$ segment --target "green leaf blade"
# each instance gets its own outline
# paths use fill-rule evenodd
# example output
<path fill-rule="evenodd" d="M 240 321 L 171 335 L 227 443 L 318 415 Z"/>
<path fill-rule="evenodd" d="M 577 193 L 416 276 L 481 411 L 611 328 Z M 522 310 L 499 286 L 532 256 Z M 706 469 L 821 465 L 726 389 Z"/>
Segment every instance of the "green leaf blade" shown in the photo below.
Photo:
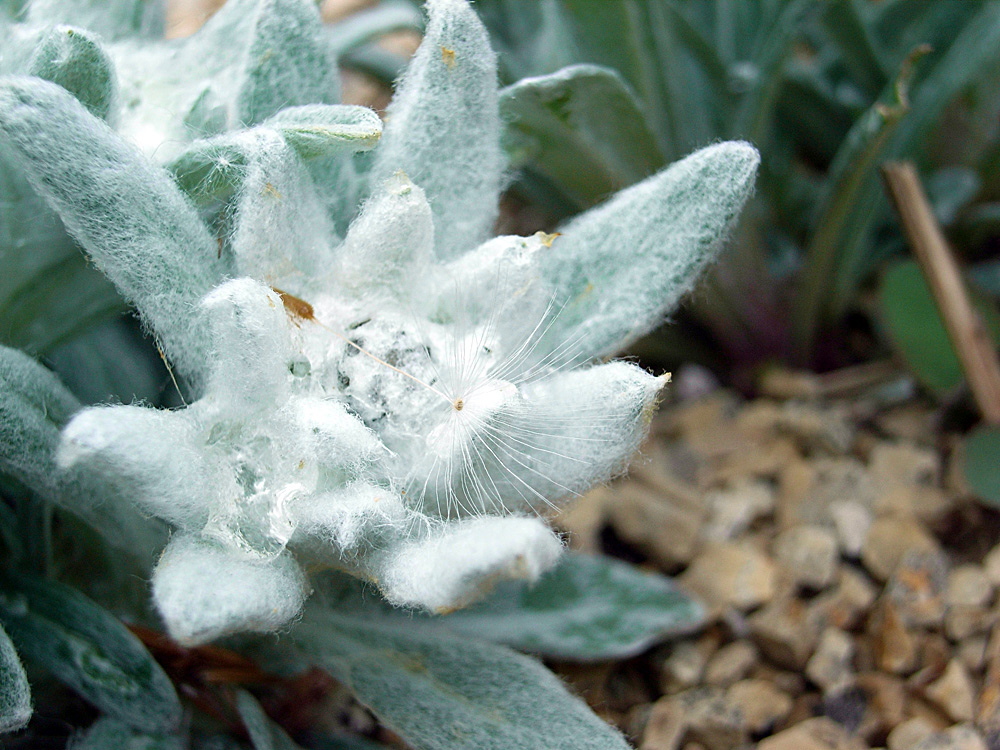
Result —
<path fill-rule="evenodd" d="M 592 206 L 608 195 L 646 177 L 662 165 L 663 160 L 655 141 L 647 127 L 638 102 L 621 77 L 614 70 L 591 65 L 573 65 L 550 75 L 522 80 L 500 92 L 501 118 L 505 124 L 504 145 L 514 166 L 529 165 L 560 187 L 567 196 L 583 207 Z"/>
<path fill-rule="evenodd" d="M 0 578 L 0 620 L 23 655 L 44 665 L 58 678 L 106 713 L 138 729 L 156 732 L 173 730 L 179 724 L 182 710 L 171 681 L 141 643 L 115 617 L 75 590 L 53 581 L 20 574 L 8 574 Z"/>
<path fill-rule="evenodd" d="M 879 293 L 880 308 L 891 341 L 911 370 L 922 384 L 940 397 L 944 397 L 960 385 L 963 379 L 963 371 L 925 279 L 918 265 L 913 261 L 900 261 L 889 268 L 883 278 Z M 986 299 L 974 295 L 975 304 L 994 340 L 1000 342 L 1000 315 Z"/>
<path fill-rule="evenodd" d="M 990 506 L 1000 507 L 1000 427 L 992 425 L 982 425 L 973 431 L 966 439 L 964 447 L 964 474 L 967 481 L 978 497 Z"/>
<path fill-rule="evenodd" d="M 543 747 L 570 750 L 625 750 L 629 746 L 619 734 L 599 720 L 580 700 L 570 695 L 556 677 L 536 661 L 502 647 L 456 636 L 441 630 L 411 627 L 407 622 L 371 621 L 328 612 L 307 620 L 297 629 L 295 638 L 313 660 L 351 688 L 360 699 L 418 750 L 536 750 Z"/>
<path fill-rule="evenodd" d="M 704 621 L 704 608 L 681 592 L 664 576 L 639 571 L 627 564 L 605 557 L 570 553 L 557 568 L 531 587 L 516 583 L 504 583 L 483 603 L 444 617 L 443 624 L 455 631 L 553 658 L 583 661 L 629 658 L 668 636 L 692 632 Z"/>

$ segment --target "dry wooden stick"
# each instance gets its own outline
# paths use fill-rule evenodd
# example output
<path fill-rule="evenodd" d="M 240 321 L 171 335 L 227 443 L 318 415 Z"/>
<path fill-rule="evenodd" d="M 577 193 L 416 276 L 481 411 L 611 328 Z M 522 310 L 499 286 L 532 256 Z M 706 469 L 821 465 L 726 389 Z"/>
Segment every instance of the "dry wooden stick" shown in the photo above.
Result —
<path fill-rule="evenodd" d="M 882 174 L 890 197 L 899 216 L 906 235 L 927 281 L 982 417 L 990 424 L 1000 424 L 1000 361 L 989 334 L 976 310 L 972 306 L 956 262 L 932 211 L 915 167 L 909 162 L 886 163 L 882 168 Z"/>

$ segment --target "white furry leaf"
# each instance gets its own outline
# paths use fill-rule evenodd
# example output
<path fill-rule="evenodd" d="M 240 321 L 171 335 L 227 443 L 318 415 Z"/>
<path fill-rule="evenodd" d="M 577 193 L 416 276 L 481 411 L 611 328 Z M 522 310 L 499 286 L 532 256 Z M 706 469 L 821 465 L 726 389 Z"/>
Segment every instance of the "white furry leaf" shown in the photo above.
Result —
<path fill-rule="evenodd" d="M 32 713 L 31 693 L 26 674 L 14 646 L 4 630 L 0 626 L 0 733 L 15 731 L 28 723 Z"/>
<path fill-rule="evenodd" d="M 265 279 L 285 289 L 298 290 L 304 278 L 313 278 L 328 272 L 332 261 L 331 241 L 335 239 L 333 227 L 316 193 L 311 176 L 290 144 L 275 130 L 263 128 L 240 135 L 246 143 L 245 169 L 235 203 L 235 227 L 231 243 L 238 273 L 252 278 Z"/>
<path fill-rule="evenodd" d="M 170 412 L 134 405 L 92 407 L 79 412 L 63 432 L 57 455 L 59 467 L 68 477 L 77 472 L 84 473 L 94 485 L 103 484 L 106 492 L 126 497 L 143 511 L 183 527 L 207 521 L 208 509 L 200 496 L 217 471 L 208 455 L 197 447 L 195 426 L 186 420 L 174 418 Z"/>
<path fill-rule="evenodd" d="M 376 188 L 360 214 L 351 225 L 344 243 L 337 249 L 334 280 L 356 297 L 377 299 L 386 296 L 405 301 L 414 285 L 414 280 L 428 268 L 433 256 L 434 228 L 431 208 L 422 190 L 411 182 L 405 173 L 398 172 Z"/>
<path fill-rule="evenodd" d="M 165 171 L 153 166 L 59 86 L 36 79 L 11 77 L 0 82 L 0 131 L 34 189 L 46 199 L 101 270 L 141 312 L 147 324 L 154 328 L 168 353 L 185 372 L 196 377 L 204 369 L 208 348 L 207 330 L 197 314 L 196 301 L 222 277 L 216 243 Z"/>
<path fill-rule="evenodd" d="M 451 258 L 485 239 L 497 215 L 504 159 L 499 143 L 500 125 L 498 106 L 496 60 L 485 29 L 472 9 L 464 0 L 430 0 L 427 6 L 429 19 L 424 39 L 399 85 L 390 108 L 382 144 L 377 153 L 373 176 L 376 185 L 401 169 L 424 190 L 434 212 L 436 253 L 442 258 Z"/>
<path fill-rule="evenodd" d="M 579 336 L 582 348 L 595 357 L 613 354 L 658 325 L 694 285 L 702 270 L 716 256 L 753 188 L 759 157 L 755 148 L 744 142 L 727 142 L 704 148 L 577 217 L 563 228 L 543 266 L 543 275 L 553 287 L 558 298 L 568 303 L 549 335 L 554 341 Z"/>

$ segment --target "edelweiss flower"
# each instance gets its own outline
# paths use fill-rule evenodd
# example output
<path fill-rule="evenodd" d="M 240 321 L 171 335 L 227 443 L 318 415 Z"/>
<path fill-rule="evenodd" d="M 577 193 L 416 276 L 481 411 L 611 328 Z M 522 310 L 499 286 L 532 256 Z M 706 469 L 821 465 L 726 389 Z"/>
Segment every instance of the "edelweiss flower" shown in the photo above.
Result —
<path fill-rule="evenodd" d="M 154 572 L 153 595 L 170 631 L 179 641 L 198 642 L 241 630 L 275 630 L 297 614 L 310 588 L 301 566 L 331 565 L 372 580 L 393 603 L 441 612 L 467 604 L 502 577 L 536 578 L 558 559 L 562 542 L 539 517 L 547 508 L 621 472 L 642 439 L 663 381 L 634 365 L 605 359 L 659 323 L 710 260 L 750 190 L 758 158 L 752 147 L 738 143 L 714 145 L 608 200 L 550 235 L 488 238 L 497 214 L 505 164 L 501 148 L 495 59 L 481 23 L 464 0 L 431 0 L 426 37 L 398 89 L 366 180 L 371 194 L 342 240 L 328 208 L 331 174 L 342 182 L 346 161 L 328 155 L 306 164 L 309 107 L 287 110 L 252 130 L 196 145 L 183 159 L 200 163 L 205 181 L 240 166 L 231 207 L 210 219 L 226 233 L 220 246 L 171 181 L 53 85 L 11 78 L 0 92 L 0 125 L 34 182 L 99 265 L 134 302 L 173 360 L 203 394 L 187 408 L 164 412 L 133 404 L 86 408 L 64 429 L 59 464 L 128 494 L 141 508 L 178 528 Z M 38 124 L 53 112 L 77 134 L 70 164 L 37 158 Z M 111 212 L 121 186 L 128 187 L 132 220 L 88 219 L 70 206 L 69 191 L 83 189 Z M 120 173 L 78 165 L 85 149 L 101 153 L 104 165 L 126 165 Z"/>

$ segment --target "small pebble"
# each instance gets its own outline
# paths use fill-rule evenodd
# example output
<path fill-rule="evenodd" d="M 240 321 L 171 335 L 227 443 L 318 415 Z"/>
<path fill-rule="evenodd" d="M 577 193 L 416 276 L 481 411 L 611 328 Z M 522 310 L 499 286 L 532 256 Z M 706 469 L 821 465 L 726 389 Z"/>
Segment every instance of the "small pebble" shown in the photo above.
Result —
<path fill-rule="evenodd" d="M 750 671 L 756 663 L 759 657 L 757 648 L 748 641 L 740 640 L 726 645 L 719 649 L 712 657 L 705 669 L 705 684 L 726 687 L 744 678 Z"/>
<path fill-rule="evenodd" d="M 876 579 L 886 582 L 906 555 L 916 551 L 933 552 L 938 550 L 937 543 L 916 519 L 905 517 L 891 516 L 876 519 L 869 530 L 862 549 L 861 558 L 864 565 Z"/>
<path fill-rule="evenodd" d="M 927 686 L 925 690 L 925 695 L 943 710 L 951 718 L 956 722 L 971 721 L 973 717 L 975 694 L 973 686 L 967 671 L 963 665 L 956 659 L 951 659 L 940 678 Z"/>
<path fill-rule="evenodd" d="M 777 561 L 794 582 L 801 586 L 815 590 L 824 589 L 832 582 L 837 568 L 838 546 L 835 536 L 825 529 L 815 526 L 804 525 L 788 529 L 780 533 L 774 542 L 774 554 Z"/>
<path fill-rule="evenodd" d="M 815 652 L 806 665 L 806 676 L 826 693 L 841 687 L 849 681 L 852 674 L 852 661 L 855 651 L 853 640 L 849 635 L 836 628 L 827 628 L 823 633 Z"/>
<path fill-rule="evenodd" d="M 754 734 L 761 734 L 785 719 L 792 709 L 793 701 L 788 695 L 777 689 L 771 681 L 759 679 L 749 679 L 735 683 L 726 691 L 726 700 L 740 710 L 746 730 Z"/>
<path fill-rule="evenodd" d="M 926 737 L 915 745 L 912 750 L 990 750 L 983 738 L 975 728 L 968 724 L 962 724 L 948 729 L 943 732 Z"/>
<path fill-rule="evenodd" d="M 993 593 L 993 585 L 981 566 L 966 564 L 957 567 L 952 570 L 948 577 L 945 599 L 946 604 L 950 606 L 960 605 L 969 606 L 985 606 L 991 601 Z"/>
<path fill-rule="evenodd" d="M 887 750 L 910 750 L 923 740 L 935 734 L 935 727 L 923 718 L 915 717 L 896 726 L 889 734 L 887 738 Z"/>

